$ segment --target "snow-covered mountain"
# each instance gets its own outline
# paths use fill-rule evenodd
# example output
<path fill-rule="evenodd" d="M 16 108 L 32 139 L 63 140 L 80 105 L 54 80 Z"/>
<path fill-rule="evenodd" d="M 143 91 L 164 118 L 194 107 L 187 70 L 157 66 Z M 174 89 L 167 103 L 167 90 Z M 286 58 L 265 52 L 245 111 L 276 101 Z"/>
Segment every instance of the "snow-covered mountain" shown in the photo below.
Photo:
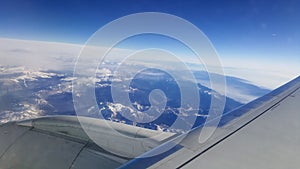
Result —
<path fill-rule="evenodd" d="M 118 103 L 114 102 L 111 95 L 111 84 L 114 79 L 112 76 L 112 71 L 108 68 L 99 71 L 95 79 L 95 90 L 96 98 L 100 112 L 108 120 L 144 127 L 156 130 L 166 130 L 176 132 L 182 132 L 169 128 L 177 118 L 185 119 L 189 111 L 196 111 L 187 106 L 180 106 L 180 91 L 175 81 L 165 74 L 160 74 L 163 72 L 151 71 L 141 73 L 132 80 L 128 89 L 130 99 L 133 106 L 131 107 Z M 14 120 L 19 120 L 48 115 L 76 115 L 73 102 L 72 93 L 72 81 L 74 78 L 70 72 L 58 71 L 53 71 L 31 70 L 25 67 L 11 66 L 0 66 L 0 122 L 2 123 Z M 148 114 L 142 112 L 149 109 L 151 105 L 148 98 L 150 93 L 153 89 L 158 89 L 162 90 L 167 98 L 166 107 L 161 115 L 148 123 L 136 123 L 125 117 L 133 116 L 150 120 L 154 118 Z M 212 97 L 218 98 L 220 94 L 212 90 L 199 82 L 198 87 L 198 92 L 201 99 L 199 108 L 195 114 L 196 119 L 194 127 L 203 123 L 207 115 Z M 268 92 L 267 90 L 250 85 L 246 81 L 240 80 L 228 82 L 228 87 L 236 90 L 245 91 L 243 95 L 247 96 L 247 93 L 252 96 L 254 92 L 256 98 Z M 243 104 L 238 101 L 226 96 L 226 102 L 224 112 L 229 111 Z M 207 77 L 198 73 L 197 78 L 201 81 Z M 228 80 L 234 77 L 227 77 Z M 91 77 L 82 77 L 86 79 Z M 186 114 L 181 112 L 187 112 Z M 236 87 L 238 84 L 239 88 Z"/>

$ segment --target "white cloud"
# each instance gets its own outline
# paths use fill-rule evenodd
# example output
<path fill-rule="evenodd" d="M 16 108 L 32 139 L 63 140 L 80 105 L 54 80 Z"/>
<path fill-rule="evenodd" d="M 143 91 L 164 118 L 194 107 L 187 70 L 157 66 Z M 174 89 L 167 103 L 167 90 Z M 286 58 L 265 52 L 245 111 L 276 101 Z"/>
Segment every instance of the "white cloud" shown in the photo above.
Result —
<path fill-rule="evenodd" d="M 23 66 L 30 69 L 57 70 L 67 70 L 72 71 L 74 67 L 77 58 L 80 53 L 83 46 L 71 44 L 35 41 L 21 40 L 0 38 L 0 53 L 1 65 L 16 66 Z M 300 74 L 300 70 L 299 61 L 290 59 L 285 62 L 273 60 L 253 59 L 249 57 L 247 59 L 225 58 L 221 58 L 221 61 L 224 67 L 225 74 L 228 75 L 246 79 L 257 85 L 272 89 L 285 83 Z M 90 57 L 83 58 L 79 61 L 86 62 L 86 67 L 82 67 L 88 72 L 93 71 L 91 66 L 99 66 L 97 61 L 98 57 L 96 51 L 107 51 L 108 47 L 99 47 L 89 46 L 86 54 L 85 55 Z M 165 58 L 167 57 L 160 56 L 153 59 L 153 57 L 146 56 L 134 63 L 138 65 L 142 65 L 148 62 L 146 65 L 156 67 L 155 64 L 165 64 L 167 69 L 171 69 L 175 66 L 169 63 L 173 61 Z M 122 62 L 124 57 L 132 54 L 133 50 L 120 49 L 116 48 L 111 51 L 106 60 L 105 66 L 106 68 L 108 63 L 116 61 Z M 187 56 L 187 62 L 194 63 L 199 63 L 194 60 L 190 60 Z M 108 68 L 100 70 L 107 72 Z M 200 67 L 199 69 L 203 70 L 204 66 Z"/>
<path fill-rule="evenodd" d="M 32 41 L 24 40 L 6 39 L 0 38 L 0 53 L 1 65 L 8 66 L 23 66 L 32 69 L 55 69 L 53 70 L 59 69 L 66 68 L 67 65 L 74 65 L 74 59 L 78 54 L 81 48 L 82 47 L 78 45 L 59 43 Z M 63 58 L 63 61 L 58 61 Z"/>
<path fill-rule="evenodd" d="M 268 88 L 269 89 L 274 89 L 278 87 L 295 78 L 300 75 L 300 69 L 299 62 L 295 59 L 289 58 L 291 59 L 285 58 L 285 61 L 279 60 L 273 59 L 275 60 L 267 59 L 255 59 L 247 58 L 239 59 L 236 58 L 232 59 L 223 59 L 224 71 L 226 75 L 238 77 L 249 81 L 256 85 Z"/>

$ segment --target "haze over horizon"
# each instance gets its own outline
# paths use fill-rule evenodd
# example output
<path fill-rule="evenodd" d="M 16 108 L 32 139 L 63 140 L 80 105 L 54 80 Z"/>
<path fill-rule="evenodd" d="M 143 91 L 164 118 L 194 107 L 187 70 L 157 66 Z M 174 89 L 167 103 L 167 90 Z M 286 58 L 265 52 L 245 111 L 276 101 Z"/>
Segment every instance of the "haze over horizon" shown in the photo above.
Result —
<path fill-rule="evenodd" d="M 37 69 L 53 70 L 58 69 L 66 69 L 71 72 L 74 68 L 75 62 L 83 47 L 83 45 L 74 44 L 58 42 L 35 41 L 27 40 L 10 39 L 4 38 L 0 38 L 0 57 L 1 61 L 0 66 L 24 66 L 28 68 Z M 284 70 L 284 64 L 280 65 L 276 65 L 279 70 L 272 67 L 261 67 L 257 66 L 253 59 L 252 63 L 248 61 L 248 65 L 252 64 L 252 68 L 243 67 L 243 64 L 238 61 L 234 61 L 238 64 L 235 65 L 231 63 L 229 64 L 223 63 L 224 75 L 231 76 L 243 79 L 248 81 L 256 85 L 269 89 L 274 89 L 287 82 L 297 76 L 299 71 L 297 66 L 288 73 L 288 70 Z M 193 66 L 199 67 L 196 70 L 203 69 L 203 65 L 199 64 L 195 64 L 192 61 L 190 63 L 194 64 Z M 125 53 L 129 51 L 129 50 L 120 48 L 118 52 Z M 59 60 L 66 60 L 69 62 L 57 62 L 57 58 Z M 106 49 L 105 47 L 102 49 Z"/>

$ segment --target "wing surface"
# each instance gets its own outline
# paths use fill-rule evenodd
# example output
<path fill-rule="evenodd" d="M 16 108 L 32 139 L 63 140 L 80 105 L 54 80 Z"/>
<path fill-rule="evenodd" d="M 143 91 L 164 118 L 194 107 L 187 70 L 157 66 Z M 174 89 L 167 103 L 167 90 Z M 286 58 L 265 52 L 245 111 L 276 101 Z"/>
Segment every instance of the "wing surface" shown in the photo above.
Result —
<path fill-rule="evenodd" d="M 264 96 L 255 100 L 248 104 L 226 114 L 221 120 L 219 126 L 210 139 L 203 143 L 199 143 L 199 137 L 202 127 L 197 128 L 186 134 L 169 141 L 158 147 L 122 165 L 121 168 L 191 168 L 227 169 L 240 168 L 246 169 L 261 168 L 267 169 L 282 168 L 298 168 L 300 165 L 300 105 L 300 77 L 299 77 L 284 85 Z M 152 153 L 167 150 L 168 146 L 173 148 L 159 155 L 149 157 Z"/>

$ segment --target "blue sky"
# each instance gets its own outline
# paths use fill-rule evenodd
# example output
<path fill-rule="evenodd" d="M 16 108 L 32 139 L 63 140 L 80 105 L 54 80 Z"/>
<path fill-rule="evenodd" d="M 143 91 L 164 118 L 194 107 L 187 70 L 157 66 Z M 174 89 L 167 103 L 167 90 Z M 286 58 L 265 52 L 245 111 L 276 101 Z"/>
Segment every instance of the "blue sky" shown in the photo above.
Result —
<path fill-rule="evenodd" d="M 122 16 L 138 12 L 155 11 L 173 14 L 188 20 L 200 28 L 219 49 L 229 52 L 234 48 L 238 51 L 242 52 L 248 48 L 252 48 L 258 52 L 262 52 L 270 50 L 282 53 L 288 53 L 292 55 L 296 52 L 299 54 L 300 31 L 300 1 L 265 1 L 261 0 L 253 1 L 171 1 L 150 0 L 132 1 L 134 0 L 116 1 L 112 0 L 96 1 L 54 1 L 39 0 L 33 1 L 12 0 L 1 2 L 0 9 L 0 36 L 4 37 L 39 40 L 50 41 L 58 41 L 82 44 L 98 29 L 105 24 Z M 279 51 L 276 47 L 280 47 Z"/>
<path fill-rule="evenodd" d="M 139 12 L 163 12 L 179 16 L 193 23 L 203 31 L 213 43 L 221 58 L 229 59 L 257 59 L 258 62 L 262 60 L 266 61 L 285 62 L 287 67 L 291 63 L 300 63 L 300 1 L 294 0 L 271 0 L 267 1 L 261 0 L 240 0 L 232 1 L 228 0 L 220 1 L 201 1 L 195 0 L 191 1 L 177 0 L 125 0 L 81 1 L 77 0 L 55 1 L 39 0 L 33 1 L 12 0 L 8 1 L 2 1 L 0 5 L 0 37 L 19 39 L 50 41 L 83 44 L 96 31 L 105 24 L 113 20 L 126 15 Z"/>

